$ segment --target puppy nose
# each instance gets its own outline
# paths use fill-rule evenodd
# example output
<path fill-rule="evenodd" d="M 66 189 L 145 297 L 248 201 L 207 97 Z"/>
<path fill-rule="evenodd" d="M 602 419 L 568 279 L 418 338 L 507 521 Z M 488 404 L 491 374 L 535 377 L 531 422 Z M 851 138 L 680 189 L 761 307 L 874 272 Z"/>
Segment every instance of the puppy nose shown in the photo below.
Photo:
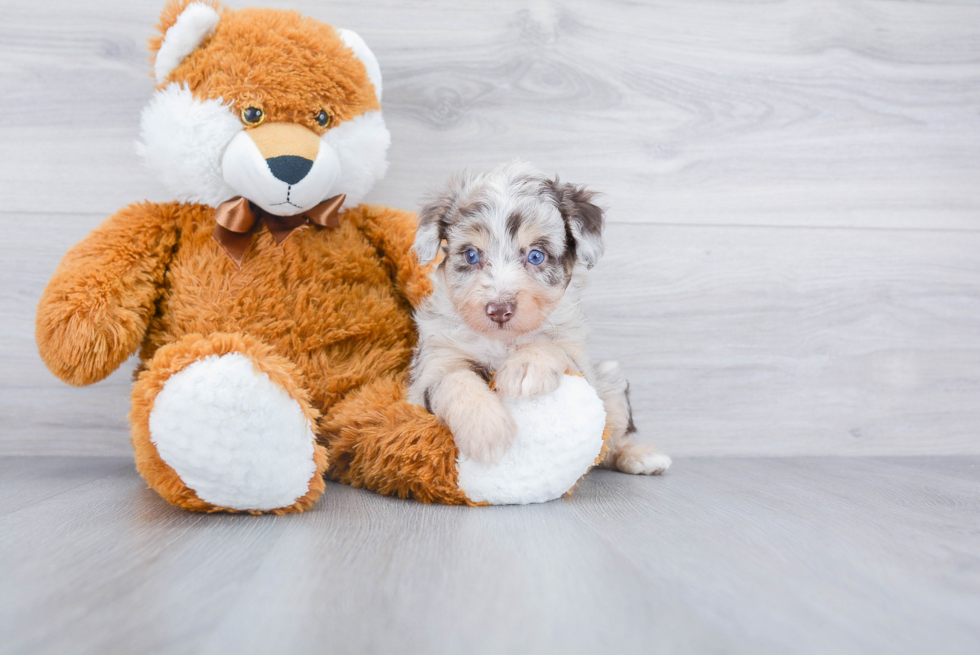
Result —
<path fill-rule="evenodd" d="M 489 318 L 493 321 L 500 324 L 505 323 L 511 319 L 514 313 L 515 307 L 515 303 L 511 302 L 503 302 L 501 303 L 489 303 L 486 307 L 486 312 Z"/>
<path fill-rule="evenodd" d="M 266 162 L 270 170 L 276 178 L 290 185 L 295 184 L 304 179 L 311 169 L 314 162 L 306 158 L 293 155 L 285 155 L 266 159 Z"/>

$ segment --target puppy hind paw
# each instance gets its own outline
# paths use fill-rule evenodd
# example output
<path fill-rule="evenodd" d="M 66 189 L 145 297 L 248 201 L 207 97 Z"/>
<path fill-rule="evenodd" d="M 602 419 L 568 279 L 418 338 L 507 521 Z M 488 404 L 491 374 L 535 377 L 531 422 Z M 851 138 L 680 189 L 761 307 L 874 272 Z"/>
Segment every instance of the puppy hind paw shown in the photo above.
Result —
<path fill-rule="evenodd" d="M 637 475 L 658 475 L 664 473 L 672 464 L 671 458 L 667 455 L 658 452 L 651 447 L 641 446 L 635 446 L 617 454 L 615 462 L 615 469 L 625 473 Z"/>

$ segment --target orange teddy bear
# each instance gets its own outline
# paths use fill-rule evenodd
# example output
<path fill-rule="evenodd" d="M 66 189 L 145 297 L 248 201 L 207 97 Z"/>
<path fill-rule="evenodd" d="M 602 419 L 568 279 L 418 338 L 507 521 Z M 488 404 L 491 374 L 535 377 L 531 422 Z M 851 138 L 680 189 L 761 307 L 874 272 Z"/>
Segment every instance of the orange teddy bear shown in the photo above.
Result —
<path fill-rule="evenodd" d="M 453 437 L 429 412 L 405 401 L 405 375 L 416 339 L 411 312 L 430 290 L 428 275 L 411 250 L 416 225 L 413 213 L 358 203 L 386 170 L 390 138 L 380 111 L 381 77 L 377 60 L 359 36 L 285 10 L 220 8 L 213 0 L 185 0 L 167 4 L 152 46 L 157 88 L 142 116 L 138 153 L 175 195 L 175 203 L 136 203 L 116 213 L 67 253 L 39 301 L 36 335 L 41 356 L 53 373 L 72 385 L 87 385 L 103 379 L 135 352 L 140 354 L 130 416 L 137 468 L 152 488 L 171 503 L 195 511 L 297 512 L 308 509 L 325 489 L 324 476 L 358 487 L 428 502 L 476 503 L 461 486 Z M 572 474 L 565 490 L 593 463 L 602 439 Z"/>

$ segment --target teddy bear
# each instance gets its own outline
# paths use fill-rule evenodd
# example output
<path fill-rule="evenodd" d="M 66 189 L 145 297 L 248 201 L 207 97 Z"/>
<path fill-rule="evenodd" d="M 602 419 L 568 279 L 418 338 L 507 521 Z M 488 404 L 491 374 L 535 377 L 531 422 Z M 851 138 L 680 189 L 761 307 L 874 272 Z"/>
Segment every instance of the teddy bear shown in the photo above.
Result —
<path fill-rule="evenodd" d="M 138 351 L 129 422 L 137 469 L 149 485 L 170 503 L 189 510 L 284 514 L 309 509 L 325 489 L 325 478 L 386 494 L 422 501 L 469 505 L 550 500 L 567 491 L 601 456 L 605 420 L 601 403 L 587 382 L 570 377 L 551 397 L 510 404 L 521 431 L 506 460 L 493 467 L 461 460 L 450 433 L 425 409 L 406 401 L 406 374 L 416 339 L 411 313 L 431 289 L 428 273 L 411 249 L 416 229 L 414 213 L 360 203 L 386 171 L 390 137 L 381 112 L 382 78 L 376 58 L 359 35 L 286 10 L 225 8 L 213 0 L 174 0 L 165 6 L 151 49 L 156 88 L 142 114 L 137 153 L 174 196 L 174 202 L 132 204 L 113 215 L 66 254 L 39 301 L 35 334 L 42 359 L 53 373 L 72 386 L 99 382 Z"/>

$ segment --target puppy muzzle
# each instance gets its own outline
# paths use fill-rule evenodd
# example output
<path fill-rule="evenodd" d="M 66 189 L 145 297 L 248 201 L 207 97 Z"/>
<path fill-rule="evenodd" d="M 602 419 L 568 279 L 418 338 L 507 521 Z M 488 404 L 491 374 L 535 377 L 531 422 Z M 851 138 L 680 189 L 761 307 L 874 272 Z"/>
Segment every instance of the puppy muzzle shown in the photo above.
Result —
<path fill-rule="evenodd" d="M 505 324 L 513 318 L 517 305 L 513 302 L 493 302 L 486 305 L 486 314 L 490 320 L 501 325 Z"/>

